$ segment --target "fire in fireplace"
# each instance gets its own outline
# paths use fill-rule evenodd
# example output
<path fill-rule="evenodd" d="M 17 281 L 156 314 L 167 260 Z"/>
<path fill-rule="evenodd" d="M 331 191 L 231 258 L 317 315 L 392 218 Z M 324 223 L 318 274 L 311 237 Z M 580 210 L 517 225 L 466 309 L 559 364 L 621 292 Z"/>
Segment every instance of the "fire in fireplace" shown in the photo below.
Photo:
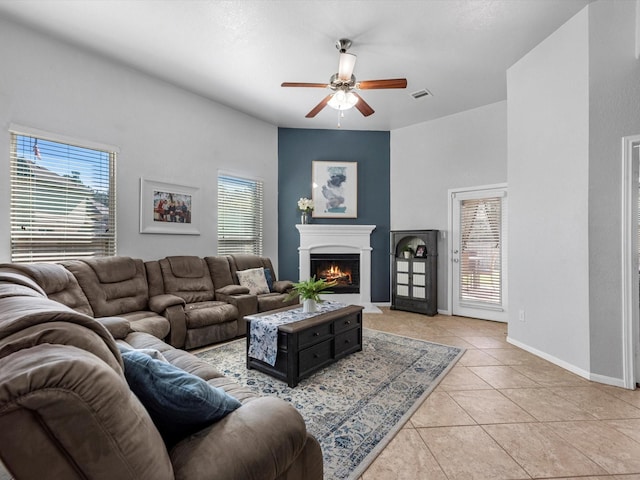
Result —
<path fill-rule="evenodd" d="M 335 281 L 338 283 L 330 289 L 334 293 L 340 294 L 347 293 L 359 293 L 360 289 L 360 281 L 359 264 L 360 258 L 359 254 L 311 254 L 310 259 L 310 269 L 311 275 L 315 275 L 318 279 L 322 278 L 328 281 Z"/>

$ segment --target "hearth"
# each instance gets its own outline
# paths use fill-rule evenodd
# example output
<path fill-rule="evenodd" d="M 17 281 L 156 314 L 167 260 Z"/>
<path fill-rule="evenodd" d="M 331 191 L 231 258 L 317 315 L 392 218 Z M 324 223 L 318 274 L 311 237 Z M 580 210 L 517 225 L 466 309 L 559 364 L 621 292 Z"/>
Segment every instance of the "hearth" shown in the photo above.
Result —
<path fill-rule="evenodd" d="M 330 289 L 335 294 L 347 293 L 359 293 L 360 289 L 360 270 L 359 266 L 360 258 L 359 254 L 312 254 L 310 256 L 310 269 L 311 275 L 315 275 L 317 279 L 321 278 L 330 281 L 335 281 L 336 285 Z"/>

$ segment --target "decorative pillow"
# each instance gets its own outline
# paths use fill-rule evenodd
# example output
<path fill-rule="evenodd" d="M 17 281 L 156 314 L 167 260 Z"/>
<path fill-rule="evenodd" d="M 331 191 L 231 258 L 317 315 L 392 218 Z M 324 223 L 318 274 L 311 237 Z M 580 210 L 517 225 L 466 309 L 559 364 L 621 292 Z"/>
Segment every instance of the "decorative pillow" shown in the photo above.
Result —
<path fill-rule="evenodd" d="M 221 419 L 229 413 L 241 406 L 239 401 L 222 390 L 212 386 L 199 377 L 188 373 L 169 363 L 153 359 L 148 355 L 139 351 L 122 349 L 121 353 L 125 367 L 124 371 L 126 379 L 131 389 L 147 410 L 166 443 L 171 446 L 184 438 Z"/>
<path fill-rule="evenodd" d="M 269 289 L 269 293 L 274 291 L 273 284 L 273 277 L 270 269 L 265 267 L 264 272 L 266 280 Z"/>
<path fill-rule="evenodd" d="M 260 267 L 261 268 L 247 269 L 249 270 L 238 271 L 237 274 L 240 285 L 249 288 L 249 293 L 256 295 L 261 294 L 269 293 L 269 289 L 265 275 L 264 268 Z"/>

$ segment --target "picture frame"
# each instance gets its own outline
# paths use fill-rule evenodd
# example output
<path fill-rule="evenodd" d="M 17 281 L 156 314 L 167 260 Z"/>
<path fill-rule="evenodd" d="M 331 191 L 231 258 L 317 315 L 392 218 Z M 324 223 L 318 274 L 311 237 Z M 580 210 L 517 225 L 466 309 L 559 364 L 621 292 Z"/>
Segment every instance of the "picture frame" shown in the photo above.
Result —
<path fill-rule="evenodd" d="M 323 161 L 312 161 L 312 197 L 315 207 L 312 214 L 313 218 L 357 218 L 357 198 L 358 194 L 357 181 L 357 162 Z"/>
<path fill-rule="evenodd" d="M 140 233 L 147 234 L 167 234 L 190 235 L 200 235 L 199 225 L 200 193 L 198 188 L 140 178 Z"/>
<path fill-rule="evenodd" d="M 427 252 L 426 245 L 419 245 L 416 247 L 415 256 L 417 258 L 424 258 L 427 256 Z"/>

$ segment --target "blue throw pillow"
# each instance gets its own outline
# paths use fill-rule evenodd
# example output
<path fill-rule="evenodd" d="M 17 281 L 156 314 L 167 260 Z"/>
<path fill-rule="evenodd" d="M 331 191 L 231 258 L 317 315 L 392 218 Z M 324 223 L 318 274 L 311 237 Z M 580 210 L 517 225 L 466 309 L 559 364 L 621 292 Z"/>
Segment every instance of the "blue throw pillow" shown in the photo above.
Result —
<path fill-rule="evenodd" d="M 264 268 L 264 272 L 267 284 L 269 288 L 269 291 L 272 292 L 274 291 L 273 286 L 273 279 L 270 268 Z"/>
<path fill-rule="evenodd" d="M 126 379 L 131 389 L 147 410 L 166 443 L 171 445 L 184 438 L 221 419 L 229 413 L 242 405 L 239 401 L 222 390 L 212 386 L 201 378 L 186 372 L 168 363 L 154 359 L 144 353 L 134 350 L 121 349 Z"/>

